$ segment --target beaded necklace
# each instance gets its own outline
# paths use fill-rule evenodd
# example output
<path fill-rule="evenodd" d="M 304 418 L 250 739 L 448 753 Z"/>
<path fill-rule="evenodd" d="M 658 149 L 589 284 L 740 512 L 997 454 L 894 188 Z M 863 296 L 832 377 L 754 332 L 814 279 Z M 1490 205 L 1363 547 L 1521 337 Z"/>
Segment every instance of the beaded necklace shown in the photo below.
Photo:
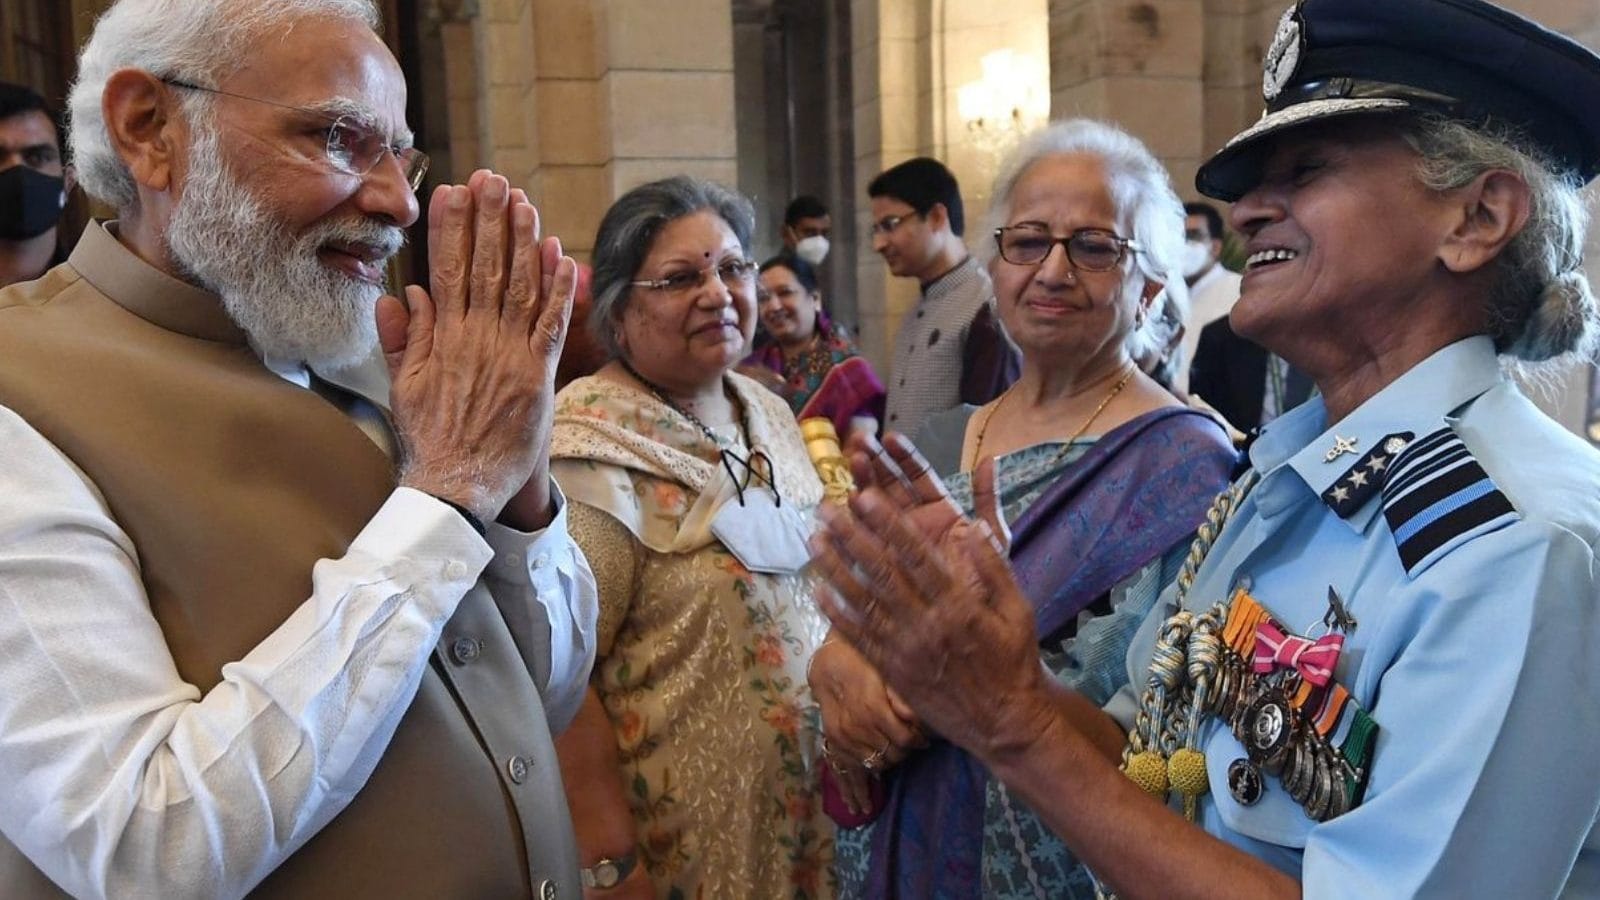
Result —
<path fill-rule="evenodd" d="M 617 361 L 628 374 L 647 389 L 653 396 L 692 424 L 718 449 L 720 461 L 734 484 L 740 505 L 745 505 L 744 492 L 753 479 L 768 485 L 774 494 L 775 506 L 781 507 L 782 499 L 776 483 L 771 459 L 762 451 L 752 448 L 748 456 L 741 456 L 731 448 L 738 446 L 738 441 L 722 438 L 690 411 L 676 402 L 659 386 L 638 372 L 626 359 L 618 357 Z M 735 398 L 733 402 L 739 408 L 740 418 L 737 427 L 742 430 L 747 442 L 754 443 L 746 406 Z M 734 462 L 745 471 L 742 481 L 736 472 Z"/>

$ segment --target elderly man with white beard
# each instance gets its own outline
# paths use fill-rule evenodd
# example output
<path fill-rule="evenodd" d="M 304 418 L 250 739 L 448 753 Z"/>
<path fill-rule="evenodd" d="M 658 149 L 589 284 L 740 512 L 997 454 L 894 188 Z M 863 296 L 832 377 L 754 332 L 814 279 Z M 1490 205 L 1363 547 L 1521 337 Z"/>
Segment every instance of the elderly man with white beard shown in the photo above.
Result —
<path fill-rule="evenodd" d="M 117 221 L 91 226 L 67 263 L 0 295 L 0 883 L 7 898 L 76 897 L 579 897 L 581 876 L 550 736 L 574 715 L 594 655 L 594 578 L 566 531 L 564 505 L 546 473 L 553 378 L 569 317 L 576 272 L 521 191 L 487 171 L 433 193 L 428 214 L 431 286 L 383 296 L 382 268 L 420 212 L 414 194 L 427 163 L 404 126 L 405 83 L 367 0 L 119 0 L 95 26 L 71 98 L 71 138 L 86 190 L 117 210 Z M 380 342 L 393 379 L 389 414 L 317 375 L 367 355 Z"/>

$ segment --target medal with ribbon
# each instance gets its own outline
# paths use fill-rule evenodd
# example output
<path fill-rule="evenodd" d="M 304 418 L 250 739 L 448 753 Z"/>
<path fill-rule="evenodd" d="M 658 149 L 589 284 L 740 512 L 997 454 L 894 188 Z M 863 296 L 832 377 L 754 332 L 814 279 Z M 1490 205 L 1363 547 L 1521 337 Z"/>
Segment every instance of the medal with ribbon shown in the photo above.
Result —
<path fill-rule="evenodd" d="M 1329 588 L 1330 611 L 1321 624 L 1328 630 L 1319 636 L 1303 636 L 1289 631 L 1241 586 L 1231 600 L 1223 631 L 1222 689 L 1210 705 L 1210 711 L 1226 722 L 1247 753 L 1228 767 L 1229 792 L 1240 805 L 1251 806 L 1264 795 L 1268 776 L 1276 776 L 1289 796 L 1318 822 L 1333 818 L 1358 804 L 1365 787 L 1367 764 L 1378 726 L 1334 677 L 1346 637 L 1345 631 L 1355 625 L 1336 592 Z"/>

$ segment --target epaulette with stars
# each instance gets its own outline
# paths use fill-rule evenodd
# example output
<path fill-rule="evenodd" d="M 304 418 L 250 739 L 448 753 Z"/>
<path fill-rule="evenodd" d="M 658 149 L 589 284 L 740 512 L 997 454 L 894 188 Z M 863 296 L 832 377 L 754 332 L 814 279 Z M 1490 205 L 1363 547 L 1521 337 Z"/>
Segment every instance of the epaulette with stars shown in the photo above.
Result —
<path fill-rule="evenodd" d="M 1342 518 L 1348 518 L 1364 505 L 1370 497 L 1382 487 L 1396 458 L 1407 448 L 1413 436 L 1412 432 L 1401 432 L 1388 435 L 1361 457 L 1321 495 L 1324 502 Z"/>
<path fill-rule="evenodd" d="M 1323 501 L 1339 515 L 1348 519 L 1378 491 L 1382 494 L 1383 510 L 1406 572 L 1413 577 L 1450 550 L 1470 539 L 1517 520 L 1517 513 L 1451 427 L 1445 426 L 1414 441 L 1409 431 L 1388 435 L 1358 460 L 1322 494 Z"/>

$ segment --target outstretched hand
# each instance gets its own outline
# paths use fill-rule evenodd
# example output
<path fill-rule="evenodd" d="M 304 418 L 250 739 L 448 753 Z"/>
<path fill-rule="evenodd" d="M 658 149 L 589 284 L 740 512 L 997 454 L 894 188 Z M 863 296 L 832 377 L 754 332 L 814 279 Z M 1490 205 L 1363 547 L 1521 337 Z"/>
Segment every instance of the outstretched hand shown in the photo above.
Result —
<path fill-rule="evenodd" d="M 908 441 L 891 435 L 887 453 L 874 453 L 868 441 L 853 447 L 856 479 L 866 487 L 851 500 L 851 514 L 824 508 L 825 527 L 812 538 L 813 563 L 831 588 L 820 591 L 821 604 L 841 636 L 856 648 L 935 733 L 981 755 L 997 745 L 1031 741 L 1052 717 L 1045 672 L 1039 662 L 1032 607 L 1014 582 L 1003 549 L 1006 532 L 995 495 L 992 465 L 981 471 L 976 487 L 993 520 L 963 518 L 940 482 Z"/>
<path fill-rule="evenodd" d="M 852 433 L 846 449 L 858 489 L 876 488 L 882 491 L 892 505 L 905 512 L 917 528 L 931 541 L 940 542 L 957 524 L 978 525 L 1002 554 L 1007 551 L 1010 538 L 1009 528 L 1004 518 L 996 488 L 993 460 L 985 460 L 972 475 L 975 522 L 968 521 L 950 496 L 947 488 L 915 446 L 901 434 L 889 433 L 882 444 L 870 434 L 858 430 Z"/>
<path fill-rule="evenodd" d="M 538 213 L 521 190 L 512 189 L 503 177 L 479 170 L 465 186 L 442 186 L 433 193 L 428 216 L 431 290 L 408 285 L 405 303 L 390 295 L 379 300 L 377 317 L 380 340 L 390 373 L 392 411 L 401 448 L 399 483 L 462 505 L 483 521 L 498 519 L 527 531 L 543 526 L 549 519 L 548 454 L 556 367 L 566 335 L 576 283 L 576 267 L 555 238 L 540 240 Z"/>

